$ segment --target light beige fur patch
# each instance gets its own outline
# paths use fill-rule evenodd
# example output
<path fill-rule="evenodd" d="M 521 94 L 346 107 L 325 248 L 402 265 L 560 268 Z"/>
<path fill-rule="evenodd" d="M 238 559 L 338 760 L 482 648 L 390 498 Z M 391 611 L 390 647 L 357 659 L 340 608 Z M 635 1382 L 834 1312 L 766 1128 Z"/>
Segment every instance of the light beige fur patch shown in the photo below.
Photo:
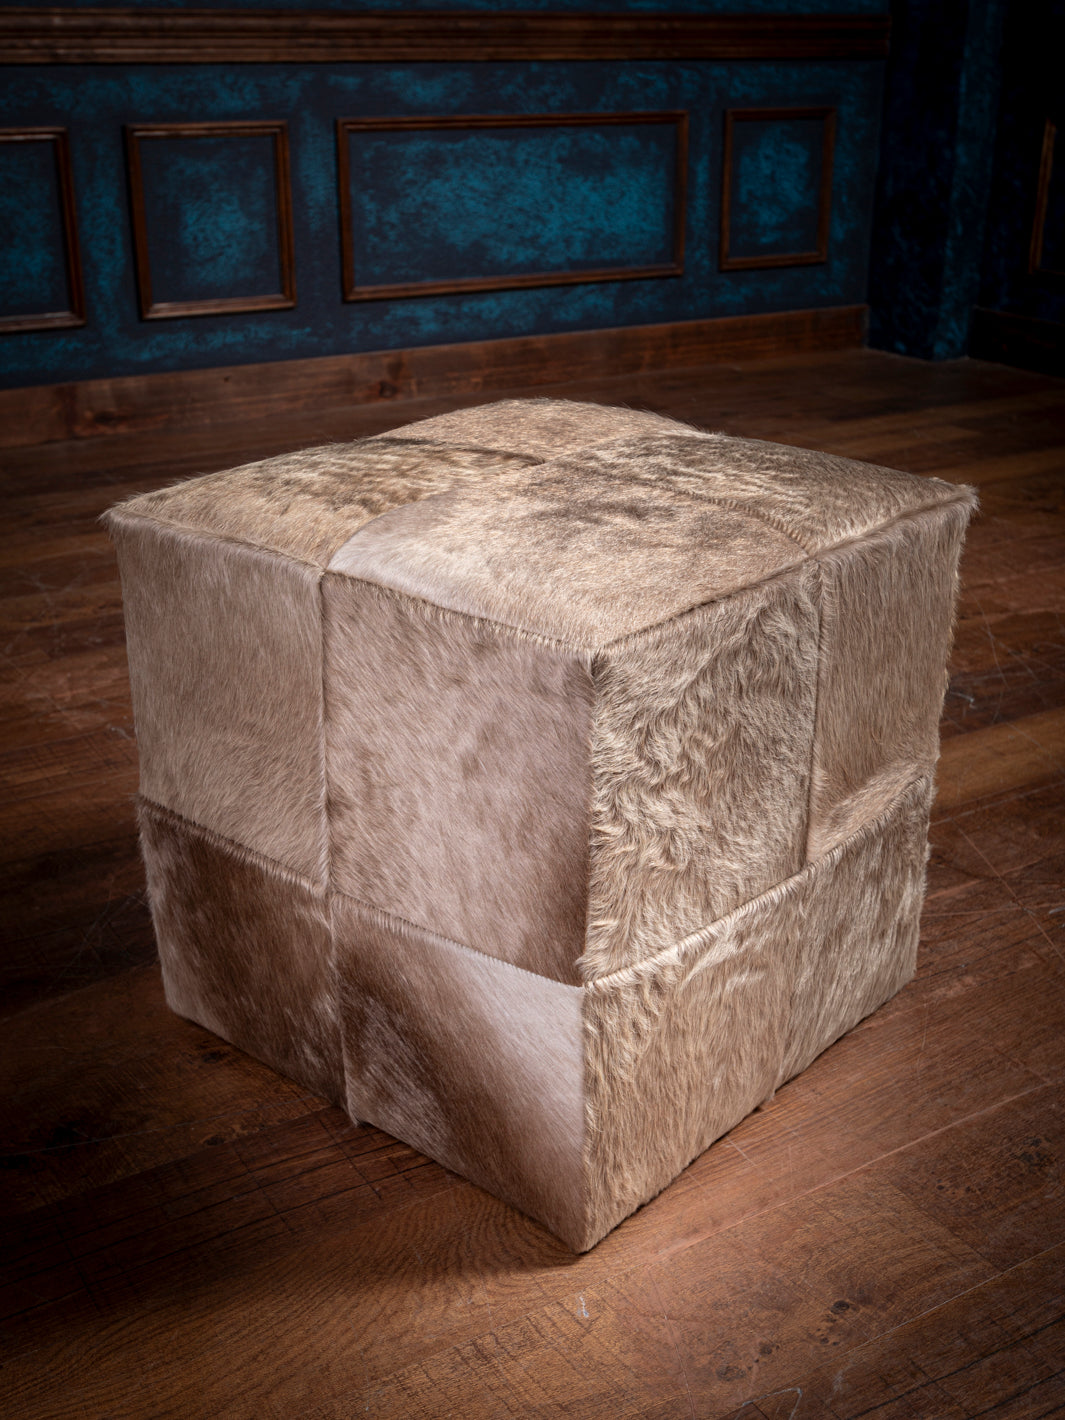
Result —
<path fill-rule="evenodd" d="M 336 444 L 271 458 L 223 472 L 196 478 L 139 496 L 118 507 L 122 510 L 193 532 L 240 541 L 322 567 L 335 550 L 362 525 L 387 511 L 465 483 L 494 485 L 500 493 L 512 477 L 532 462 L 526 457 L 443 443 L 432 445 L 382 437 L 345 444 Z"/>
<path fill-rule="evenodd" d="M 611 440 L 659 434 L 688 432 L 683 423 L 649 412 L 574 401 L 538 398 L 501 401 L 459 410 L 404 426 L 395 433 L 406 438 L 463 445 L 468 443 L 546 460 Z"/>
<path fill-rule="evenodd" d="M 584 1128 L 581 1027 L 581 989 L 546 979 L 399 922 L 339 894 L 334 903 L 338 982 L 344 1006 L 344 1042 L 349 1112 L 399 1137 L 536 1218 L 576 1249 L 586 1231 L 582 1162 Z"/>
<path fill-rule="evenodd" d="M 946 685 L 959 556 L 970 507 L 957 501 L 918 516 L 904 518 L 823 556 L 822 636 L 808 853 L 816 858 L 881 811 L 909 780 L 932 773 L 938 754 L 938 726 Z"/>
<path fill-rule="evenodd" d="M 773 1089 L 889 997 L 912 975 L 923 886 L 929 780 L 911 785 L 887 812 L 797 875 L 655 957 L 588 984 L 585 990 L 588 1230 L 583 1246 L 589 1247 L 643 1202 L 656 1195 L 695 1157 L 772 1093 Z"/>
<path fill-rule="evenodd" d="M 330 574 L 324 580 L 326 733 L 333 882 L 340 890 L 426 929 L 558 980 L 574 982 L 584 934 L 587 895 L 592 685 L 586 657 L 435 608 L 349 578 Z"/>
<path fill-rule="evenodd" d="M 580 970 L 590 980 L 654 954 L 797 872 L 804 861 L 817 673 L 818 581 L 816 568 L 807 565 L 607 648 L 593 662 L 596 693 L 592 764 L 595 787 L 587 944 Z"/>
<path fill-rule="evenodd" d="M 110 519 L 122 576 L 127 646 L 140 761 L 140 788 L 146 797 L 317 882 L 325 882 L 327 854 L 321 728 L 321 654 L 317 572 L 303 564 L 236 544 L 189 534 L 116 509 Z"/>

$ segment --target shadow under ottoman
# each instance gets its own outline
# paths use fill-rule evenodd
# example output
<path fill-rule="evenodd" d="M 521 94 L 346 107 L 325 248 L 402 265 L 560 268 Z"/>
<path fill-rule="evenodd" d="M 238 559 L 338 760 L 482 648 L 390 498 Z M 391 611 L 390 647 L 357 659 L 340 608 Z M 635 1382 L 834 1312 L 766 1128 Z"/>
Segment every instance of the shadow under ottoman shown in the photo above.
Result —
<path fill-rule="evenodd" d="M 537 400 L 503 402 L 406 426 L 395 434 L 284 456 L 137 497 L 108 514 L 120 557 L 141 768 L 142 841 L 168 1000 L 173 1008 L 540 1219 L 574 1249 L 584 1251 L 913 974 L 924 879 L 928 817 L 960 545 L 975 497 L 965 488 L 811 452 L 695 431 L 652 414 Z"/>

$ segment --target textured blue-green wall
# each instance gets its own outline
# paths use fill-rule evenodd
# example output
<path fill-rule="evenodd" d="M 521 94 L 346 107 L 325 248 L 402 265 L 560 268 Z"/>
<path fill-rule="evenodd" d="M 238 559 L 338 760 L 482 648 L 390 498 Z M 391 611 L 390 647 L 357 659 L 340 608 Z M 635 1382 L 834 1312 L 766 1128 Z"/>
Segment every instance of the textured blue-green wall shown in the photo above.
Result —
<path fill-rule="evenodd" d="M 894 0 L 884 115 L 884 135 L 876 207 L 870 278 L 870 343 L 900 353 L 934 359 L 958 357 L 966 352 L 972 310 L 979 292 L 999 99 L 1001 33 L 1006 0 Z"/>
<path fill-rule="evenodd" d="M 881 63 L 839 62 L 652 62 L 542 63 L 21 67 L 0 70 L 0 128 L 57 123 L 69 130 L 86 291 L 87 323 L 83 328 L 0 334 L 0 379 L 12 385 L 304 357 L 424 344 L 864 302 L 879 123 Z M 687 109 L 691 125 L 684 276 L 351 303 L 342 301 L 335 119 L 361 116 L 604 113 Z M 285 120 L 291 140 L 297 303 L 294 309 L 144 322 L 138 315 L 122 125 L 191 120 Z M 828 261 L 821 266 L 719 272 L 718 247 L 724 109 L 731 106 L 838 106 L 836 158 Z M 228 225 L 255 245 L 224 185 L 213 208 L 199 196 L 204 267 L 223 272 Z M 746 193 L 735 220 L 757 226 L 757 204 L 778 205 L 794 175 L 769 170 L 767 188 Z M 539 248 L 573 245 L 566 227 L 581 215 L 544 200 Z M 176 214 L 168 221 L 178 248 L 169 298 L 188 296 L 179 268 L 196 244 Z M 397 261 L 408 273 L 419 265 L 419 223 L 400 233 Z M 645 159 L 634 151 L 634 175 L 646 182 Z M 495 195 L 503 221 L 509 220 L 506 189 Z M 156 246 L 165 267 L 159 231 L 169 226 L 156 212 Z M 270 251 L 263 238 L 254 260 L 269 265 Z M 624 179 L 624 156 L 617 157 L 610 181 Z M 662 212 L 656 205 L 646 221 L 661 228 Z M 524 238 L 514 231 L 515 261 Z"/>

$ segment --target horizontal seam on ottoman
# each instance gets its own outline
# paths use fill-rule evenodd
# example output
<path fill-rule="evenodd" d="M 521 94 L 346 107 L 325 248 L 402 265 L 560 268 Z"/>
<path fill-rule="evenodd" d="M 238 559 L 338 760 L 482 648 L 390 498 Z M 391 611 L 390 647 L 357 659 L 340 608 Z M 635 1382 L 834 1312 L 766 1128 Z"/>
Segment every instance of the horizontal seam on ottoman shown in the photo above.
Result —
<path fill-rule="evenodd" d="M 685 948 L 697 946 L 704 935 L 727 926 L 765 904 L 780 900 L 789 888 L 803 879 L 813 875 L 814 869 L 837 862 L 855 842 L 880 830 L 907 794 L 920 784 L 933 782 L 931 774 L 924 774 L 908 781 L 880 814 L 865 823 L 820 857 L 808 860 L 798 873 L 782 880 L 761 894 L 744 902 L 722 917 L 697 929 L 652 955 L 618 968 L 604 976 L 591 978 L 583 984 L 587 990 L 604 988 L 623 978 L 635 979 L 647 969 L 654 969 L 672 955 L 683 952 Z"/>
<path fill-rule="evenodd" d="M 335 897 L 343 898 L 368 912 L 376 914 L 387 924 L 394 924 L 449 946 L 471 954 L 481 960 L 509 968 L 540 980 L 550 981 L 555 985 L 568 990 L 583 992 L 586 984 L 560 981 L 556 978 L 520 965 L 445 936 L 419 924 L 399 916 L 340 889 L 332 888 Z"/>
<path fill-rule="evenodd" d="M 765 586 L 790 574 L 816 560 L 812 554 L 805 554 L 792 562 L 765 575 L 676 612 L 660 620 L 624 633 L 608 641 L 597 644 L 592 650 L 597 654 L 618 648 L 628 642 L 635 641 L 675 622 L 680 622 L 704 609 L 730 600 L 754 589 Z"/>
<path fill-rule="evenodd" d="M 278 873 L 293 884 L 325 896 L 329 890 L 328 882 L 317 882 L 285 864 L 189 818 L 139 792 L 135 795 L 137 802 L 153 813 L 203 838 L 212 846 L 228 849 L 241 859 L 248 861 L 255 866 L 264 866 Z"/>

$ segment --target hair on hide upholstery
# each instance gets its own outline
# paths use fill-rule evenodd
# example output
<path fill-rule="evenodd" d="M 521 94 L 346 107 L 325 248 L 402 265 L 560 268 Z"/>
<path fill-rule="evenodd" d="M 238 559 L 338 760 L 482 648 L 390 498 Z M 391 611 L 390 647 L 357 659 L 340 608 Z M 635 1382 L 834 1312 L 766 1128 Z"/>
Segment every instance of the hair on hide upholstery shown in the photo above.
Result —
<path fill-rule="evenodd" d="M 325 726 L 333 884 L 342 891 L 437 934 L 561 981 L 575 982 L 585 928 L 588 864 L 589 757 L 593 690 L 587 656 L 527 635 L 448 612 L 354 579 L 327 573 L 322 588 L 325 648 Z"/>
<path fill-rule="evenodd" d="M 139 820 L 150 902 L 168 1004 L 178 1013 L 193 1020 L 336 1104 L 344 1101 L 339 1015 L 328 896 L 319 885 L 140 797 Z"/>
<path fill-rule="evenodd" d="M 587 984 L 584 996 L 587 1188 L 590 1196 L 588 1248 L 638 1206 L 654 1196 L 696 1156 L 764 1100 L 783 1082 L 890 996 L 912 975 L 924 876 L 929 780 L 911 785 L 886 812 L 798 874 L 664 952 Z"/>
<path fill-rule="evenodd" d="M 504 402 L 412 424 L 393 434 L 269 460 L 134 498 L 109 514 L 121 566 L 141 767 L 141 836 L 168 1000 L 173 1008 L 530 1213 L 580 1252 L 663 1188 L 691 1159 L 904 984 L 914 969 L 940 708 L 962 537 L 976 498 L 970 489 L 803 450 L 703 433 L 654 415 L 539 399 Z"/>
<path fill-rule="evenodd" d="M 602 976 L 658 952 L 799 871 L 804 860 L 817 672 L 818 623 L 816 567 L 808 564 L 605 648 L 592 664 L 596 692 L 592 755 L 594 789 L 587 943 L 580 964 L 584 979 Z"/>
<path fill-rule="evenodd" d="M 972 505 L 958 501 L 915 516 L 905 516 L 821 557 L 823 627 L 810 815 L 809 856 L 818 857 L 879 811 L 915 775 L 931 773 L 939 753 L 938 727 L 946 685 L 960 551 Z"/>
<path fill-rule="evenodd" d="M 358 527 L 393 508 L 437 494 L 467 482 L 488 482 L 503 487 L 534 460 L 522 455 L 442 443 L 434 445 L 383 436 L 278 456 L 221 473 L 198 477 L 131 499 L 117 509 L 184 529 L 242 542 L 321 567 Z"/>
<path fill-rule="evenodd" d="M 334 906 L 349 1112 L 399 1137 L 536 1217 L 576 1249 L 586 1234 L 582 1160 L 584 1121 L 582 1088 L 581 990 L 479 953 L 337 894 Z"/>
<path fill-rule="evenodd" d="M 625 449 L 617 445 L 604 452 L 612 459 L 629 456 L 634 480 L 672 488 L 741 511 L 788 535 L 811 555 L 855 538 L 899 516 L 954 502 L 975 507 L 975 493 L 967 487 L 819 452 L 760 441 L 687 431 L 632 440 Z M 589 450 L 587 457 L 596 460 L 601 451 Z"/>
<path fill-rule="evenodd" d="M 454 411 L 404 426 L 394 433 L 404 438 L 424 440 L 432 444 L 476 442 L 481 445 L 543 461 L 574 452 L 602 442 L 648 434 L 693 432 L 682 422 L 646 411 L 548 398 L 506 400 Z"/>
<path fill-rule="evenodd" d="M 467 614 L 591 649 L 805 561 L 804 551 L 795 541 L 742 512 L 721 507 L 672 488 L 631 478 L 632 444 L 627 442 L 579 452 L 524 471 L 509 485 L 507 500 L 500 500 L 493 485 L 465 486 L 386 513 L 356 532 L 333 556 L 329 568 Z"/>
<path fill-rule="evenodd" d="M 321 747 L 321 637 L 317 572 L 301 563 L 220 539 L 198 537 L 118 509 L 110 517 L 122 577 L 128 657 L 140 762 L 140 789 L 145 798 L 324 885 L 327 871 L 324 774 Z"/>

